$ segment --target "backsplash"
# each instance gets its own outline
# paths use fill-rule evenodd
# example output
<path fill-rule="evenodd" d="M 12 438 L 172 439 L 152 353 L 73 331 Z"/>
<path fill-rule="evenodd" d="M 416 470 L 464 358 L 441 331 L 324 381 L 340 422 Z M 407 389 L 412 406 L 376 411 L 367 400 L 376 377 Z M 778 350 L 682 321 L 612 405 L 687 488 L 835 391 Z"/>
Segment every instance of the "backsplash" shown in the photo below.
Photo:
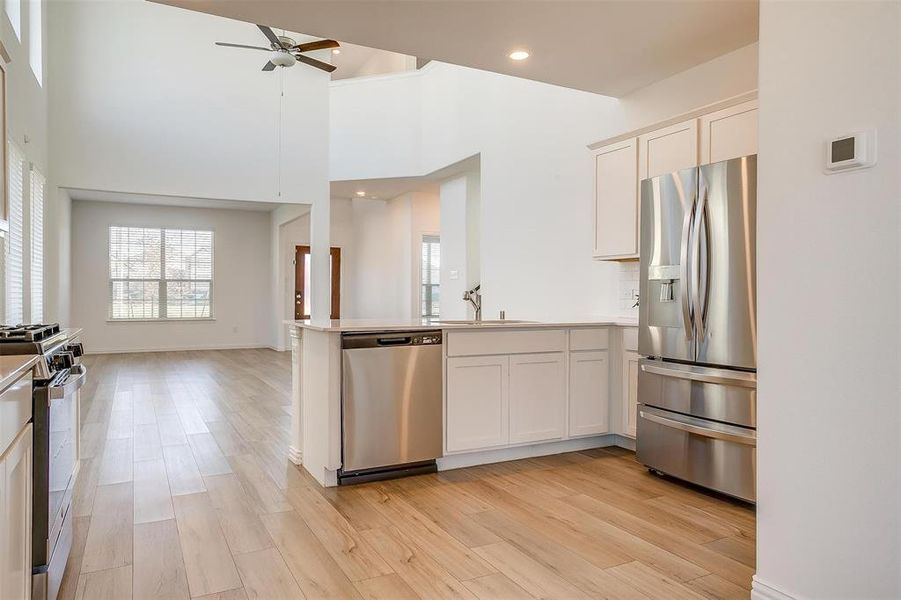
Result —
<path fill-rule="evenodd" d="M 638 307 L 633 308 L 639 288 L 639 262 L 620 262 L 620 269 L 618 281 L 618 304 L 619 314 L 622 316 L 638 317 Z"/>

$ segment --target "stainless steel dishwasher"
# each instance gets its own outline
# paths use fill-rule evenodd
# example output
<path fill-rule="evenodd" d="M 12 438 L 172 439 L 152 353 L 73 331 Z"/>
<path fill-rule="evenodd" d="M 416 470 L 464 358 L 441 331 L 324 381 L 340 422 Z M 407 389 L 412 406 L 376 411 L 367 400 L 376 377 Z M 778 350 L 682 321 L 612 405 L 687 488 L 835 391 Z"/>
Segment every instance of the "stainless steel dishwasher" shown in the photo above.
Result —
<path fill-rule="evenodd" d="M 414 332 L 350 333 L 342 335 L 342 468 L 338 474 L 339 485 L 436 471 L 435 459 L 442 456 L 442 331 L 418 331 Z"/>

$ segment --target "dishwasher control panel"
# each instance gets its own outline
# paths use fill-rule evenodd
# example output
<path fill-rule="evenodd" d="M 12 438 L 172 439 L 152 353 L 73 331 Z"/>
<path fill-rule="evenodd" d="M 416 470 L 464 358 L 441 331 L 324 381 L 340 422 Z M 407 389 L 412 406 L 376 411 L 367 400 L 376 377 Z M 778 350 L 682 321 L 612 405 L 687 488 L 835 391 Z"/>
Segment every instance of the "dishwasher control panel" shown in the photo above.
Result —
<path fill-rule="evenodd" d="M 413 336 L 412 341 L 413 345 L 423 345 L 442 344 L 442 335 L 439 331 L 438 333 L 433 333 Z"/>

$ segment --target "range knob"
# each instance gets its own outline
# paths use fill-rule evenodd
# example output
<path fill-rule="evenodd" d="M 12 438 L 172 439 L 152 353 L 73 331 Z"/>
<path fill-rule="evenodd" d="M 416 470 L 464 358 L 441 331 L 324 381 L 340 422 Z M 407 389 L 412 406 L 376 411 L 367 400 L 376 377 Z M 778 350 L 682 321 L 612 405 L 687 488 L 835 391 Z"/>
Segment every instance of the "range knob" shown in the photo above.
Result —
<path fill-rule="evenodd" d="M 79 358 L 79 357 L 83 356 L 84 352 L 83 348 L 83 344 L 79 342 L 69 343 L 66 347 L 66 351 L 71 352 L 75 358 Z"/>
<path fill-rule="evenodd" d="M 74 366 L 75 362 L 75 358 L 73 353 L 69 351 L 61 351 L 54 355 L 52 359 L 52 365 L 55 370 L 59 370 L 68 369 Z"/>

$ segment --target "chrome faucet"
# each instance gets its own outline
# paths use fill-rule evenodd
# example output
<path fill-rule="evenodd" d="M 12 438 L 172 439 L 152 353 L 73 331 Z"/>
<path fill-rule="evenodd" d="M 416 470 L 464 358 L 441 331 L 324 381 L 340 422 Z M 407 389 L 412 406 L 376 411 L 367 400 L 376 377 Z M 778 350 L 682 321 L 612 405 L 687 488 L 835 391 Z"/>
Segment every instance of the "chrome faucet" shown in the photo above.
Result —
<path fill-rule="evenodd" d="M 475 312 L 475 321 L 481 321 L 481 304 L 480 283 L 472 289 L 464 292 L 463 296 L 463 300 L 469 302 L 472 306 Z"/>

